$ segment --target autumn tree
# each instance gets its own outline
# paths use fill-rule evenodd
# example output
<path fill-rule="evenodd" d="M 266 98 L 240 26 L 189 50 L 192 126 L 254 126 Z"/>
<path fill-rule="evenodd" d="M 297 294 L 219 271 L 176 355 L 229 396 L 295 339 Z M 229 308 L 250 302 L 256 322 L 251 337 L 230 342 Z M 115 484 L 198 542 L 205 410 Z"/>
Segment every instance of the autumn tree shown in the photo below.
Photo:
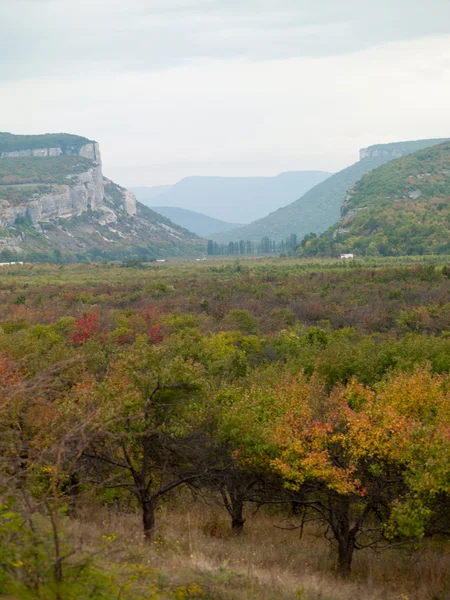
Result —
<path fill-rule="evenodd" d="M 142 510 L 144 536 L 149 541 L 155 532 L 155 513 L 158 503 L 164 495 L 183 484 L 199 477 L 198 465 L 193 458 L 197 451 L 196 432 L 198 428 L 197 414 L 204 394 L 203 369 L 196 363 L 173 355 L 162 345 L 150 345 L 146 338 L 141 338 L 112 365 L 104 381 L 95 387 L 93 394 L 97 405 L 101 407 L 103 423 L 89 449 L 83 452 L 83 467 L 88 480 L 108 488 L 119 488 L 132 493 Z"/>
<path fill-rule="evenodd" d="M 379 409 L 393 413 L 402 432 L 395 441 L 397 456 L 406 466 L 404 477 L 409 489 L 408 495 L 395 503 L 392 518 L 387 530 L 390 537 L 394 539 L 405 537 L 419 538 L 436 534 L 448 533 L 450 524 L 448 514 L 450 495 L 450 383 L 448 375 L 441 375 L 431 372 L 430 363 L 422 367 L 417 367 L 411 375 L 401 373 L 397 376 L 388 378 L 377 386 Z"/>
<path fill-rule="evenodd" d="M 390 520 L 393 507 L 407 499 L 410 489 L 408 482 L 411 478 L 411 461 L 417 448 L 406 408 L 399 403 L 393 405 L 390 401 L 409 377 L 401 373 L 391 386 L 377 392 L 352 380 L 347 386 L 337 385 L 329 394 L 321 379 L 316 374 L 309 380 L 301 374 L 295 377 L 288 375 L 274 387 L 256 385 L 241 394 L 234 408 L 241 421 L 243 447 L 241 451 L 243 461 L 263 460 L 265 465 L 282 476 L 286 488 L 298 493 L 298 504 L 315 513 L 316 517 L 324 522 L 333 542 L 337 545 L 339 573 L 347 577 L 350 573 L 354 551 L 361 548 L 387 544 L 386 527 Z M 431 392 L 416 379 L 415 396 L 426 403 L 432 402 Z M 427 452 L 422 444 L 421 451 Z"/>
<path fill-rule="evenodd" d="M 68 375 L 72 361 L 51 365 L 38 375 L 27 378 L 10 356 L 2 354 L 0 358 L 0 393 L 2 416 L 0 423 L 0 575 L 0 594 L 3 583 L 12 585 L 33 597 L 46 597 L 61 600 L 74 582 L 70 559 L 78 561 L 80 575 L 88 563 L 81 559 L 81 548 L 74 548 L 65 542 L 62 530 L 65 510 L 70 492 L 70 475 L 74 461 L 88 444 L 88 436 L 95 427 L 96 409 L 83 411 L 83 420 L 67 418 L 65 398 L 66 389 L 70 382 Z"/>

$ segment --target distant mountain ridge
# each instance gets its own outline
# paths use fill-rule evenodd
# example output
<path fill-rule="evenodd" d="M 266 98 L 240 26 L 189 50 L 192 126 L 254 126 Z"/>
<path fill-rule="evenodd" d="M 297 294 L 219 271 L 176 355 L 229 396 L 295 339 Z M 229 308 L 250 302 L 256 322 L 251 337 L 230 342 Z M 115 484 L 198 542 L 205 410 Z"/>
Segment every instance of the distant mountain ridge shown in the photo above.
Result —
<path fill-rule="evenodd" d="M 227 222 L 240 222 L 247 223 L 266 215 L 272 211 L 291 202 L 332 174 L 321 171 L 296 171 L 283 173 L 273 177 L 206 177 L 196 176 L 184 178 L 169 189 L 157 195 L 157 201 L 152 202 L 152 205 L 171 207 L 177 207 L 197 212 Z M 145 188 L 132 187 L 138 200 L 148 204 Z"/>
<path fill-rule="evenodd" d="M 338 255 L 342 253 L 351 253 L 357 256 L 395 256 L 417 254 L 441 254 L 450 252 L 450 142 L 444 142 L 390 162 L 369 173 L 356 183 L 349 192 L 341 209 L 341 220 L 320 236 L 303 242 L 303 255 Z"/>
<path fill-rule="evenodd" d="M 208 237 L 216 233 L 242 227 L 242 224 L 230 223 L 219 220 L 202 214 L 177 207 L 151 206 L 152 210 L 168 218 L 174 223 L 202 237 Z"/>
<path fill-rule="evenodd" d="M 361 160 L 328 178 L 311 189 L 296 201 L 242 228 L 223 233 L 215 234 L 212 238 L 215 242 L 224 243 L 241 239 L 257 242 L 266 236 L 276 241 L 280 241 L 293 233 L 297 234 L 299 241 L 310 232 L 317 234 L 322 233 L 339 220 L 341 207 L 350 188 L 367 173 L 400 156 L 406 156 L 418 150 L 442 143 L 446 138 L 373 145 L 360 151 Z"/>
<path fill-rule="evenodd" d="M 11 259 L 40 260 L 79 260 L 108 258 L 119 259 L 131 256 L 151 257 L 195 253 L 203 249 L 203 242 L 191 233 L 139 203 L 132 192 L 103 177 L 99 145 L 93 140 L 69 134 L 19 135 L 0 132 L 0 259 L 5 262 Z"/>
<path fill-rule="evenodd" d="M 170 190 L 174 185 L 162 185 L 160 186 L 154 186 L 148 187 L 144 186 L 132 187 L 129 188 L 144 205 L 150 206 L 154 203 L 154 199 L 160 195 Z"/>

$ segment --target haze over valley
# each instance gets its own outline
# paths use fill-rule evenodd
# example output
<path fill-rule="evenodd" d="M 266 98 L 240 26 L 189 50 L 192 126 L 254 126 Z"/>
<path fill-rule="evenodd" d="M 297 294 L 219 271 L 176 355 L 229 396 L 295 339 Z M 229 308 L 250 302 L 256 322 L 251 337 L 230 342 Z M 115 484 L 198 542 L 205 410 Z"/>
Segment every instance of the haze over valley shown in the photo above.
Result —
<path fill-rule="evenodd" d="M 248 223 L 292 202 L 332 174 L 319 171 L 300 171 L 283 173 L 273 177 L 191 177 L 184 179 L 153 197 L 152 188 L 131 188 L 140 200 L 150 205 L 149 195 L 153 205 L 182 208 L 202 213 L 211 217 L 231 222 L 241 222 Z"/>

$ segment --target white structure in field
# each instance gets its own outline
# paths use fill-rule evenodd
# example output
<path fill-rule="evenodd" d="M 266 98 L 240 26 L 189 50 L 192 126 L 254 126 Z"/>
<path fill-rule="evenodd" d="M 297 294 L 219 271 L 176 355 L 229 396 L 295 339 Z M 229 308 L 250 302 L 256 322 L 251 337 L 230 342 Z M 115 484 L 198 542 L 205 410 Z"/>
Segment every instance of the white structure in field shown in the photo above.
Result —
<path fill-rule="evenodd" d="M 0 263 L 0 267 L 3 266 L 18 265 L 22 265 L 25 263 L 21 261 L 17 261 L 19 262 L 10 262 Z"/>
<path fill-rule="evenodd" d="M 348 254 L 341 254 L 340 257 L 342 259 L 352 259 L 354 258 L 354 254 L 350 253 Z"/>

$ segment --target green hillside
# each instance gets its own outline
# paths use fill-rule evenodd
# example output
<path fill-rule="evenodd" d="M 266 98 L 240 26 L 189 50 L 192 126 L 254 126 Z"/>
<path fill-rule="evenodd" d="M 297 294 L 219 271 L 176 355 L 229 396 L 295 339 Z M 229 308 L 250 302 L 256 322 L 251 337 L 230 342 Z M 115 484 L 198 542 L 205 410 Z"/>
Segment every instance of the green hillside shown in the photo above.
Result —
<path fill-rule="evenodd" d="M 65 184 L 70 183 L 67 179 L 87 171 L 94 166 L 94 163 L 89 159 L 76 155 L 70 156 L 62 155 L 53 157 L 25 157 L 3 158 L 0 161 L 0 186 L 34 183 L 43 184 Z"/>
<path fill-rule="evenodd" d="M 388 163 L 362 178 L 351 190 L 342 208 L 341 220 L 320 237 L 305 240 L 303 254 L 308 255 L 330 254 L 336 255 L 342 252 L 351 252 L 358 255 L 379 256 L 450 253 L 450 141 Z"/>
<path fill-rule="evenodd" d="M 401 154 L 408 155 L 420 149 L 444 142 L 444 140 L 431 139 L 407 142 L 403 142 L 372 146 L 368 149 L 370 156 L 335 174 L 313 188 L 296 201 L 242 228 L 212 236 L 215 241 L 224 243 L 240 239 L 249 240 L 256 242 L 266 235 L 277 242 L 295 232 L 300 240 L 310 232 L 317 234 L 322 233 L 339 219 L 341 206 L 349 189 L 362 177 L 369 172 L 394 159 Z"/>
<path fill-rule="evenodd" d="M 0 153 L 5 152 L 14 152 L 24 150 L 30 150 L 46 148 L 55 148 L 59 147 L 63 149 L 67 147 L 72 147 L 79 148 L 93 141 L 84 137 L 76 135 L 63 133 L 34 135 L 17 135 L 5 132 L 0 132 Z"/>

